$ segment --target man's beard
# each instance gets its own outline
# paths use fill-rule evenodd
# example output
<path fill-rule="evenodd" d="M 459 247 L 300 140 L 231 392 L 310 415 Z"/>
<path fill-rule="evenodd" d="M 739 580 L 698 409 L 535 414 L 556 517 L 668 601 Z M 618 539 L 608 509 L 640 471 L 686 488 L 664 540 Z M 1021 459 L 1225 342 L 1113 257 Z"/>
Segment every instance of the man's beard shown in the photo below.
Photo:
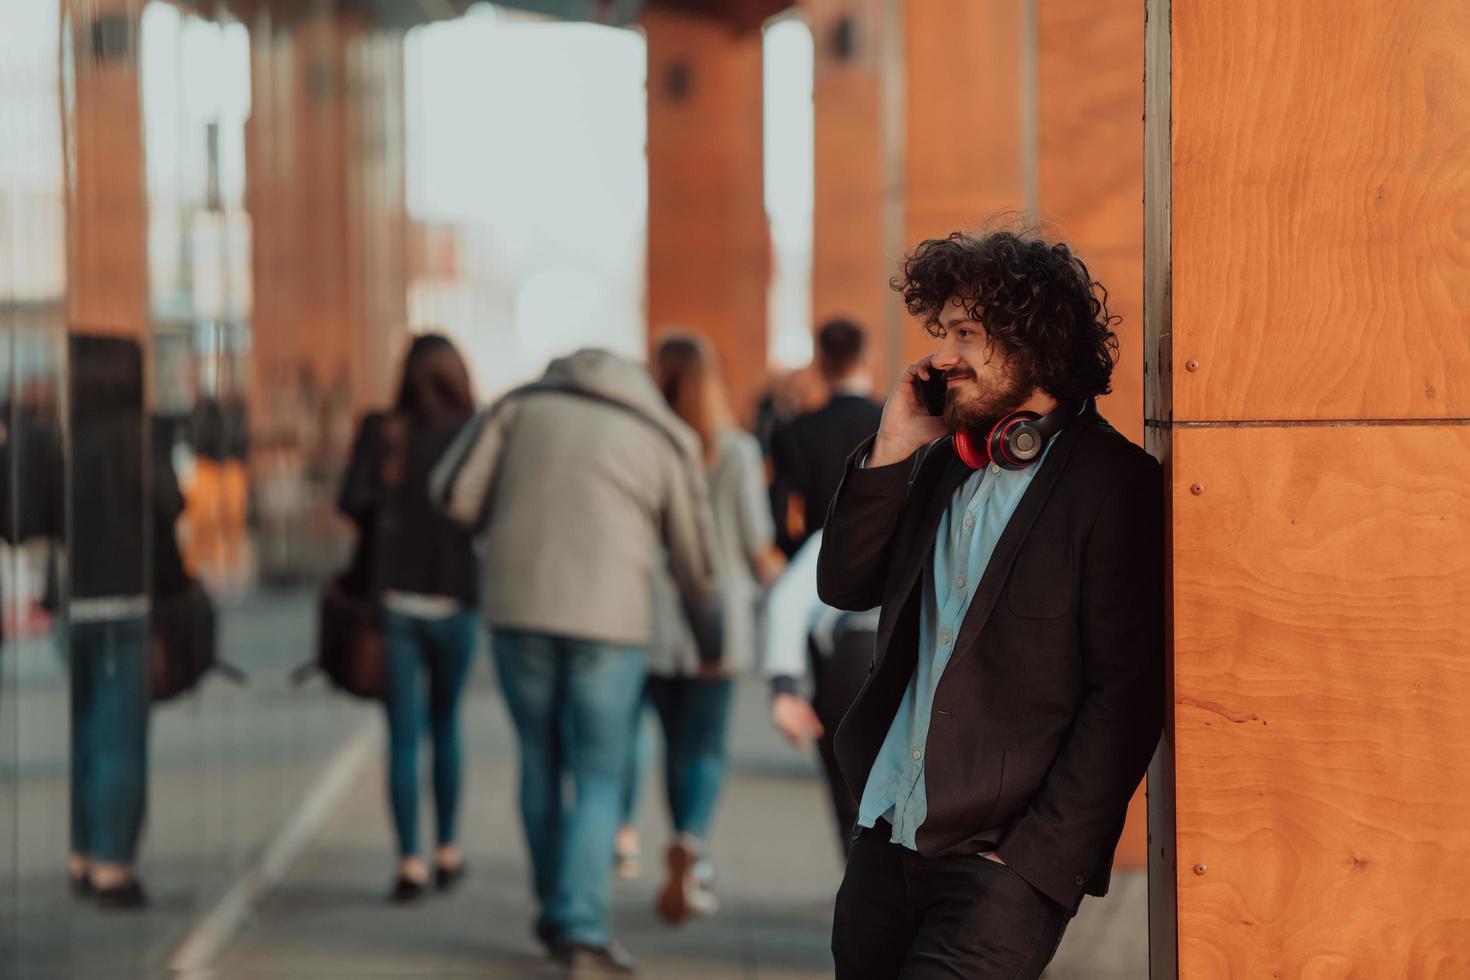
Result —
<path fill-rule="evenodd" d="M 947 425 L 952 431 L 964 431 L 984 440 L 1000 420 L 1017 411 L 1029 398 L 1036 385 L 1034 373 L 1014 364 L 1008 367 L 1003 377 L 990 388 L 982 389 L 974 396 L 961 400 L 957 399 L 958 391 L 951 389 L 946 399 L 944 418 Z"/>

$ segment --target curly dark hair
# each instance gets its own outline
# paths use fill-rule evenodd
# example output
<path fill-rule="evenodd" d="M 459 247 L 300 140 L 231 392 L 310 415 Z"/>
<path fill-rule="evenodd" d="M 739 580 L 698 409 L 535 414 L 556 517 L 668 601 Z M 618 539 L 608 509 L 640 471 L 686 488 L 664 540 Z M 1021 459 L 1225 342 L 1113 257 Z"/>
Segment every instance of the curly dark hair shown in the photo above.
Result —
<path fill-rule="evenodd" d="M 1108 312 L 1106 287 L 1092 279 L 1084 263 L 1065 244 L 1010 231 L 998 231 L 976 236 L 957 231 L 945 238 L 924 241 L 904 260 L 900 274 L 890 285 L 902 295 L 909 313 L 922 319 L 926 329 L 937 338 L 945 335 L 939 318 L 951 299 L 958 297 L 971 317 L 1009 354 L 1020 357 L 1038 386 L 1061 401 L 1077 401 L 1111 392 L 1111 374 L 1117 360 L 1118 342 L 1112 328 L 1121 318 Z"/>

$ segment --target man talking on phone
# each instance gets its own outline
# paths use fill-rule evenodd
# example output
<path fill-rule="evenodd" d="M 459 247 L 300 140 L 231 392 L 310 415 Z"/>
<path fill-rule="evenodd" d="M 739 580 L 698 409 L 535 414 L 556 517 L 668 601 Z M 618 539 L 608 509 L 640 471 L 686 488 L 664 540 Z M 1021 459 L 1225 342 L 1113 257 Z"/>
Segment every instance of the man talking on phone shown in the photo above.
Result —
<path fill-rule="evenodd" d="M 860 804 L 854 840 L 836 901 L 832 943 L 838 980 L 1039 978 L 1084 895 L 1104 895 L 1128 804 L 1159 739 L 1164 711 L 1163 488 L 1159 464 L 1100 417 L 1094 399 L 1108 392 L 1118 349 L 1104 289 L 1066 245 L 1004 230 L 925 241 L 907 257 L 893 285 L 936 341 L 935 352 L 908 367 L 885 404 L 880 431 L 852 455 L 826 524 L 818 572 L 821 599 L 850 611 L 882 606 L 874 662 L 866 685 L 837 731 L 835 749 L 844 776 Z"/>

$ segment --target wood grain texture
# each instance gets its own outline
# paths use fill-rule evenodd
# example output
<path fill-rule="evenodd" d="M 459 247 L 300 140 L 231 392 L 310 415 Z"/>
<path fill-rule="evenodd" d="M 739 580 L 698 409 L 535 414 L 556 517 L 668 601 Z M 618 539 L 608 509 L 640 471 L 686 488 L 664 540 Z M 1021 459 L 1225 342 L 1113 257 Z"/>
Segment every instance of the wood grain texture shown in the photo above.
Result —
<path fill-rule="evenodd" d="M 1174 419 L 1429 419 L 1470 417 L 1470 144 L 1470 7 L 1462 0 L 1346 0 L 1342 3 L 1288 3 L 1271 0 L 1202 0 L 1173 7 L 1172 150 Z M 1200 371 L 1185 376 L 1181 365 L 1198 359 Z"/>
<path fill-rule="evenodd" d="M 1142 0 L 1037 0 L 1037 170 L 1038 209 L 1064 239 L 1085 251 L 1122 247 L 1141 253 L 1143 230 L 1143 47 L 1144 12 Z"/>
<path fill-rule="evenodd" d="M 710 19 L 648 9 L 644 15 L 648 57 L 648 316 L 651 342 L 669 328 L 695 330 L 710 338 L 722 357 L 733 404 L 742 419 L 748 419 L 767 368 L 767 292 L 770 274 L 770 249 L 763 195 L 762 106 L 762 40 L 760 32 L 735 32 Z M 676 92 L 681 71 L 688 87 Z"/>
<path fill-rule="evenodd" d="M 1022 189 L 1020 139 L 1020 79 L 1021 5 L 1015 0 L 911 0 L 904 6 L 907 83 L 906 116 L 909 134 L 906 168 L 910 214 L 909 227 L 914 240 L 977 225 L 992 209 L 1020 206 Z"/>
<path fill-rule="evenodd" d="M 1318 978 L 1416 980 L 1470 977 L 1470 819 L 1470 457 L 1470 426 L 1175 429 L 1173 436 L 1174 735 L 1177 777 L 1179 976 L 1190 978 Z"/>

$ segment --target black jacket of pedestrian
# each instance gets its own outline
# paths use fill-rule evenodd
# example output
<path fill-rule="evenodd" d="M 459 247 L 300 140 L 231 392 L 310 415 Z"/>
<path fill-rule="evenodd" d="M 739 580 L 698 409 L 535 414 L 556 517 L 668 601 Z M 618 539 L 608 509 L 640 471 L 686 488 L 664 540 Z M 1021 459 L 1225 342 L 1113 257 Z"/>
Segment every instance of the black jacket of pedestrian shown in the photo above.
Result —
<path fill-rule="evenodd" d="M 460 429 L 460 423 L 418 421 L 376 412 L 365 417 L 356 437 L 339 498 L 339 509 L 356 523 L 360 531 L 359 546 L 348 575 L 349 587 L 366 596 L 388 591 L 453 598 L 473 609 L 477 600 L 477 562 L 473 553 L 471 533 L 445 516 L 441 509 L 429 503 L 428 474 Z M 401 469 L 395 472 L 391 455 L 401 453 Z"/>
<path fill-rule="evenodd" d="M 1163 487 L 1159 464 L 1115 431 L 1091 407 L 1060 433 L 1004 531 L 974 596 L 937 689 L 926 751 L 927 816 L 915 836 L 921 855 L 967 854 L 996 841 L 1000 857 L 1028 882 L 1065 907 L 1075 907 L 1085 893 L 1104 895 L 1128 803 L 1146 768 L 1161 732 L 1164 709 Z M 856 467 L 868 445 L 853 453 L 827 522 L 819 564 L 819 592 L 825 603 L 853 611 L 882 605 L 875 658 L 867 683 L 836 734 L 835 751 L 848 785 L 859 799 L 916 665 L 923 576 L 932 562 L 936 530 L 953 494 L 969 473 L 947 438 L 901 463 L 868 470 Z"/>
<path fill-rule="evenodd" d="M 848 453 L 878 430 L 882 416 L 882 406 L 861 395 L 839 394 L 820 409 L 804 414 L 777 428 L 772 436 L 772 499 L 777 529 L 777 543 L 788 556 L 792 556 L 808 535 L 823 527 L 829 506 L 842 479 Z M 795 536 L 788 531 L 786 508 L 791 491 L 801 494 L 804 502 L 805 530 Z"/>

